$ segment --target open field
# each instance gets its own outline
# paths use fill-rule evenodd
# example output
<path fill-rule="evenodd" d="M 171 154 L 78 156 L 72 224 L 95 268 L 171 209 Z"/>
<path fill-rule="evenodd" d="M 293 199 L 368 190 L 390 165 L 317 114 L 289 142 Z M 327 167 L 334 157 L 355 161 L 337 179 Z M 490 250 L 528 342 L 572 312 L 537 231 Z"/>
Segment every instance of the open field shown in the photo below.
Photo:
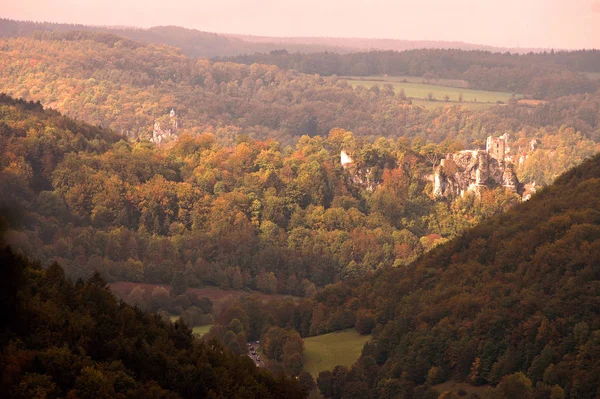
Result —
<path fill-rule="evenodd" d="M 197 326 L 193 327 L 193 334 L 194 334 L 200 337 L 207 333 L 209 333 L 208 332 L 212 326 L 213 325 L 205 325 L 203 326 Z"/>
<path fill-rule="evenodd" d="M 344 76 L 343 79 L 354 80 L 377 81 L 383 83 L 389 83 L 393 82 L 404 83 L 429 84 L 467 89 L 469 88 L 469 84 L 467 81 L 458 79 L 426 79 L 422 77 L 414 76 L 380 76 L 375 75 L 373 76 Z"/>
<path fill-rule="evenodd" d="M 391 84 L 397 94 L 402 88 L 407 97 L 413 99 L 426 100 L 430 92 L 436 101 L 426 101 L 437 105 L 435 106 L 441 106 L 448 104 L 444 100 L 446 95 L 449 97 L 449 101 L 457 104 L 462 93 L 463 101 L 461 105 L 468 106 L 477 105 L 483 103 L 489 106 L 495 104 L 499 101 L 505 103 L 514 96 L 512 93 L 486 91 L 478 90 L 473 90 L 464 88 L 445 86 L 437 84 L 428 84 L 398 80 L 398 77 L 381 77 L 381 79 L 375 80 L 358 79 L 355 77 L 348 77 L 346 81 L 354 87 L 359 86 L 363 86 L 367 88 L 377 85 L 381 87 L 385 84 Z M 520 98 L 520 95 L 515 95 L 516 98 Z"/>
<path fill-rule="evenodd" d="M 193 334 L 195 334 L 199 336 L 200 337 L 207 333 L 210 329 L 212 327 L 212 323 L 207 325 L 199 326 L 193 326 L 192 328 Z M 179 318 L 181 316 L 175 315 L 170 315 L 170 318 L 171 322 L 176 322 Z"/>
<path fill-rule="evenodd" d="M 499 104 L 494 103 L 490 103 L 476 102 L 478 103 L 470 102 L 461 102 L 463 103 L 455 102 L 433 101 L 424 100 L 420 99 L 411 99 L 412 104 L 415 105 L 421 106 L 428 109 L 441 108 L 448 106 L 455 106 L 466 107 L 472 110 L 484 110 Z"/>
<path fill-rule="evenodd" d="M 370 339 L 370 335 L 364 336 L 361 335 L 353 329 L 341 331 L 303 339 L 304 341 L 305 350 L 304 355 L 304 369 L 316 377 L 320 371 L 331 370 L 338 365 L 351 366 L 359 357 L 365 343 Z"/>

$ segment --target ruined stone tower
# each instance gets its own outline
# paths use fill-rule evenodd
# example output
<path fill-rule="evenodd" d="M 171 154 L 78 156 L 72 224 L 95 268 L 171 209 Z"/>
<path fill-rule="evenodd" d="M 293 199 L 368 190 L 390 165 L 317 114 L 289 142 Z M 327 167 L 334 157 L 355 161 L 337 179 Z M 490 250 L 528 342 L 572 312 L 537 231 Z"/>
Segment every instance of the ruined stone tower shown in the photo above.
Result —
<path fill-rule="evenodd" d="M 506 154 L 507 141 L 507 137 L 504 135 L 497 138 L 490 136 L 487 138 L 486 147 L 486 151 L 490 157 L 496 160 L 500 163 L 504 163 Z"/>

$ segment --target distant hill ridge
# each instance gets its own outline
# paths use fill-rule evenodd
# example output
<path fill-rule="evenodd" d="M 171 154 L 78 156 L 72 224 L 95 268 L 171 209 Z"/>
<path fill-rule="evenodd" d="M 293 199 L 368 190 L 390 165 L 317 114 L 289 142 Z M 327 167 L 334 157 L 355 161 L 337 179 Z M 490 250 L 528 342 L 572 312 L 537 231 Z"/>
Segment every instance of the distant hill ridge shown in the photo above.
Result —
<path fill-rule="evenodd" d="M 75 24 L 44 22 L 22 21 L 7 19 L 0 19 L 0 37 L 8 37 L 25 36 L 39 30 L 62 31 L 82 30 L 112 33 L 131 39 L 152 43 L 173 45 L 181 48 L 186 55 L 193 57 L 217 57 L 269 52 L 284 49 L 290 52 L 310 53 L 319 52 L 332 52 L 342 54 L 368 50 L 389 50 L 400 51 L 426 48 L 431 49 L 443 49 L 482 50 L 494 52 L 528 53 L 549 51 L 549 49 L 496 47 L 460 42 L 418 40 L 418 41 L 395 39 L 367 38 L 296 37 L 276 37 L 213 33 L 176 26 L 157 26 L 148 28 L 99 26 Z"/>
<path fill-rule="evenodd" d="M 316 45 L 339 47 L 346 49 L 346 52 L 352 52 L 370 50 L 386 50 L 401 51 L 419 49 L 446 49 L 479 50 L 494 52 L 508 52 L 522 54 L 533 52 L 536 53 L 553 51 L 553 49 L 547 48 L 498 47 L 480 44 L 469 43 L 458 41 L 430 40 L 409 40 L 385 38 L 336 37 L 278 37 L 229 34 L 226 36 L 254 43 L 270 43 Z"/>

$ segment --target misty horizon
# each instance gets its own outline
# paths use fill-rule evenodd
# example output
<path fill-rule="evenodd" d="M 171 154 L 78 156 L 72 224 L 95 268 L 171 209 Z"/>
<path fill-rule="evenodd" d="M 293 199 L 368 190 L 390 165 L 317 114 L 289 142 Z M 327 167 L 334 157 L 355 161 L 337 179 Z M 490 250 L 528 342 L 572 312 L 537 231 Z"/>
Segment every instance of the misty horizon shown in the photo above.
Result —
<path fill-rule="evenodd" d="M 307 38 L 384 39 L 395 40 L 457 42 L 505 48 L 566 49 L 600 49 L 600 0 L 586 0 L 570 2 L 562 0 L 510 0 L 503 2 L 478 2 L 471 0 L 458 0 L 450 4 L 441 0 L 427 0 L 418 5 L 401 2 L 355 0 L 343 3 L 339 1 L 319 2 L 312 0 L 301 2 L 295 0 L 282 3 L 266 0 L 247 2 L 240 0 L 229 0 L 196 4 L 187 0 L 169 3 L 134 0 L 120 2 L 115 0 L 80 2 L 69 0 L 42 2 L 38 0 L 25 0 L 18 3 L 0 5 L 0 17 L 18 20 L 141 29 L 157 26 L 177 26 L 211 33 L 263 37 Z"/>

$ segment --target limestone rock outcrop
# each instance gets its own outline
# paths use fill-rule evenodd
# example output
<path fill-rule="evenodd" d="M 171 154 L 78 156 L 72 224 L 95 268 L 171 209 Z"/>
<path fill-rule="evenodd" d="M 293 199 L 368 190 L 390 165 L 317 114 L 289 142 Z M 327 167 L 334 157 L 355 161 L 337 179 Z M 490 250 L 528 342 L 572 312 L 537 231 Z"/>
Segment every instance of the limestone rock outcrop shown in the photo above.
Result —
<path fill-rule="evenodd" d="M 516 193 L 519 189 L 520 184 L 511 165 L 506 159 L 508 136 L 502 136 L 495 138 L 490 136 L 487 140 L 486 150 L 467 150 L 452 154 L 448 154 L 441 161 L 434 174 L 434 187 L 433 192 L 436 197 L 444 197 L 451 198 L 461 196 L 468 192 L 478 192 L 484 188 L 493 188 L 501 186 Z"/>
<path fill-rule="evenodd" d="M 179 136 L 175 133 L 179 127 L 179 120 L 173 108 L 170 112 L 168 117 L 163 117 L 155 121 L 154 127 L 150 141 L 154 143 L 158 146 L 167 142 L 177 140 Z"/>
<path fill-rule="evenodd" d="M 340 153 L 340 162 L 344 170 L 348 173 L 349 179 L 353 185 L 361 187 L 367 191 L 374 192 L 380 183 L 379 179 L 375 178 L 372 168 L 366 167 L 365 166 L 359 167 L 357 165 L 349 152 L 342 150 Z"/>

